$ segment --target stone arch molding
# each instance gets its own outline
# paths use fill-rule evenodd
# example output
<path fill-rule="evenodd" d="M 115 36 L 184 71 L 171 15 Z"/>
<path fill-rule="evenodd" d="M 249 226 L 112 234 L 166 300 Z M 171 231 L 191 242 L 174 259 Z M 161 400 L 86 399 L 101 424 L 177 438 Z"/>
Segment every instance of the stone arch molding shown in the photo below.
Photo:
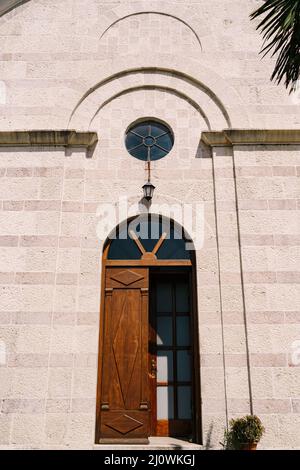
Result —
<path fill-rule="evenodd" d="M 201 50 L 202 48 L 200 38 L 196 30 L 193 26 L 183 19 L 173 14 L 161 11 L 151 10 L 147 10 L 149 11 L 141 11 L 133 13 L 130 13 L 122 17 L 117 19 L 114 21 L 108 26 L 106 28 L 100 37 L 100 40 L 115 26 L 121 22 L 128 19 L 133 17 L 137 17 L 143 15 L 149 15 L 147 14 L 162 16 L 174 19 L 187 27 L 196 40 Z"/>
<path fill-rule="evenodd" d="M 0 17 L 4 15 L 15 8 L 29 2 L 31 0 L 1 0 L 0 5 Z"/>
<path fill-rule="evenodd" d="M 166 16 L 175 19 L 186 26 L 192 33 L 201 47 L 201 44 L 199 31 L 199 19 L 195 18 L 188 8 L 185 7 L 183 3 L 176 6 L 176 16 L 174 13 L 174 3 L 170 2 L 160 2 L 159 7 L 159 12 L 157 9 L 157 2 L 146 0 L 145 1 L 141 1 L 137 4 L 133 3 L 124 4 L 120 3 L 107 10 L 103 11 L 102 18 L 102 32 L 100 35 L 100 39 L 105 36 L 105 34 L 119 22 L 133 16 L 145 14 L 154 14 Z M 10 11 L 26 3 L 31 2 L 31 0 L 1 0 L 0 5 L 0 16 L 4 15 Z"/>
<path fill-rule="evenodd" d="M 114 100 L 126 94 L 139 90 L 155 89 L 176 95 L 177 97 L 186 101 L 197 111 L 205 123 L 207 130 L 230 128 L 232 127 L 232 121 L 226 106 L 216 93 L 209 87 L 197 79 L 181 71 L 159 67 L 142 67 L 120 71 L 105 78 L 88 90 L 82 97 L 76 105 L 71 114 L 69 121 L 69 128 L 84 129 L 92 129 L 95 119 L 103 108 Z"/>
<path fill-rule="evenodd" d="M 241 97 L 229 83 L 214 71 L 203 66 L 200 53 L 197 58 L 187 57 L 183 58 L 173 54 L 159 54 L 145 58 L 128 54 L 128 55 L 103 61 L 101 68 L 87 76 L 85 81 L 88 91 L 84 93 L 69 115 L 69 125 L 84 130 L 93 125 L 93 119 L 105 104 L 110 102 L 125 93 L 133 92 L 135 87 L 159 87 L 167 92 L 176 94 L 181 98 L 186 100 L 197 109 L 206 123 L 207 128 L 216 130 L 233 127 L 249 127 L 249 121 L 246 108 Z M 99 30 L 98 41 L 115 24 L 128 17 L 145 13 L 154 12 L 167 16 L 174 17 L 188 26 L 196 35 L 200 42 L 211 34 L 210 27 L 203 19 L 205 13 L 198 12 L 196 17 L 192 9 L 186 8 L 183 3 L 179 3 L 174 16 L 174 3 L 161 1 L 157 12 L 157 2 L 145 0 L 139 2 L 121 2 L 105 9 L 98 26 Z M 0 0 L 0 16 L 24 4 L 30 5 L 36 3 L 31 0 Z"/>

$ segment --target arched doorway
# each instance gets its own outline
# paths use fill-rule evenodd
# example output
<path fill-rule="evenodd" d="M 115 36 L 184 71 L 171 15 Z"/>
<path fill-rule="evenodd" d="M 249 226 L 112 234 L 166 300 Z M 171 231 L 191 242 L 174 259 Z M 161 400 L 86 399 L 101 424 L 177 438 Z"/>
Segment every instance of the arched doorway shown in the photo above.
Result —
<path fill-rule="evenodd" d="M 197 310 L 196 305 L 196 277 L 194 253 L 191 241 L 180 226 L 169 219 L 152 214 L 133 218 L 118 226 L 105 245 L 103 255 L 101 314 L 98 377 L 96 433 L 96 443 L 148 443 L 148 436 L 167 436 L 184 438 L 200 442 L 200 400 Z"/>

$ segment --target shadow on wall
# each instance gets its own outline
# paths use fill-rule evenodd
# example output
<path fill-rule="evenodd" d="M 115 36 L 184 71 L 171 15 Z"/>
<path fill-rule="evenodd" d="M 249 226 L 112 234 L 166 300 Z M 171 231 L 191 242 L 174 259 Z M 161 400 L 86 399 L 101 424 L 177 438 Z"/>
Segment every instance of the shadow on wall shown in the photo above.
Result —
<path fill-rule="evenodd" d="M 195 158 L 211 158 L 212 156 L 212 152 L 211 147 L 210 147 L 207 145 L 200 139 Z"/>
<path fill-rule="evenodd" d="M 208 429 L 205 445 L 205 450 L 208 450 L 212 448 L 211 441 L 213 429 L 213 423 L 211 423 L 209 427 L 209 431 Z"/>

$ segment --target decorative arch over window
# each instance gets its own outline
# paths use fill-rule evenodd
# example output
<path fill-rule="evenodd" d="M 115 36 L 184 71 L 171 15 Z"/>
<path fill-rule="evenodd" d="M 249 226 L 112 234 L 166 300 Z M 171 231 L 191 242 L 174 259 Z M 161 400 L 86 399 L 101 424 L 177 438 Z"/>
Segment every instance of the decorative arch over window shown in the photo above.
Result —
<path fill-rule="evenodd" d="M 135 217 L 121 224 L 112 232 L 107 243 L 107 260 L 166 260 L 170 259 L 179 260 L 192 260 L 191 240 L 180 225 L 170 219 L 154 214 L 149 214 Z"/>

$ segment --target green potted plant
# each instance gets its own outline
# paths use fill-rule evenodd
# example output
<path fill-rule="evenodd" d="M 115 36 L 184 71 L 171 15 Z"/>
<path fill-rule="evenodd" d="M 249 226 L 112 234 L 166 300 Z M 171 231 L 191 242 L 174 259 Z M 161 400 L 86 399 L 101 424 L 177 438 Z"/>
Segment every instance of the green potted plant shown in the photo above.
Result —
<path fill-rule="evenodd" d="M 229 447 L 227 443 L 227 448 L 233 448 L 243 450 L 256 450 L 257 445 L 265 431 L 265 429 L 261 421 L 257 416 L 253 415 L 247 415 L 240 418 L 230 420 L 230 427 L 226 434 L 226 441 L 230 443 Z"/>

